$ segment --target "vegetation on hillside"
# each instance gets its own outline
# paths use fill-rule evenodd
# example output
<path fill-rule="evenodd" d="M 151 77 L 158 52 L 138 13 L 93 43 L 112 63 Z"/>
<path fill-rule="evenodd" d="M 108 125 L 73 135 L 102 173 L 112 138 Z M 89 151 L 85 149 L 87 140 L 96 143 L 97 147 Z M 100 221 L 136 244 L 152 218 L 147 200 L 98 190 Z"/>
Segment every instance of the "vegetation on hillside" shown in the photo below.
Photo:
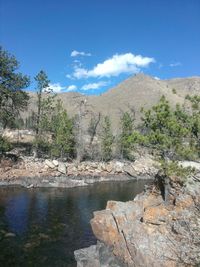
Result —
<path fill-rule="evenodd" d="M 24 122 L 20 117 L 20 111 L 24 110 L 28 104 L 28 95 L 22 90 L 29 85 L 29 79 L 16 71 L 19 65 L 16 59 L 1 48 L 0 57 L 0 61 L 2 66 L 0 84 L 0 123 L 2 128 L 9 127 L 26 127 L 35 131 L 35 140 L 33 147 L 36 156 L 71 159 L 76 157 L 78 161 L 89 158 L 97 160 L 98 159 L 106 161 L 116 157 L 130 160 L 134 160 L 134 153 L 138 148 L 145 147 L 162 161 L 170 160 L 174 161 L 185 159 L 194 160 L 200 157 L 200 97 L 196 95 L 186 97 L 184 106 L 178 104 L 173 109 L 166 98 L 162 96 L 159 102 L 150 109 L 147 110 L 141 109 L 141 122 L 139 126 L 134 124 L 135 120 L 133 110 L 122 113 L 120 127 L 117 135 L 113 135 L 111 119 L 108 116 L 104 117 L 100 114 L 93 114 L 89 123 L 87 133 L 89 136 L 87 142 L 85 136 L 85 128 L 83 131 L 83 119 L 87 112 L 87 101 L 77 100 L 78 115 L 70 118 L 63 106 L 61 100 L 56 101 L 54 92 L 50 89 L 48 77 L 44 71 L 40 71 L 35 78 L 36 83 L 37 101 L 37 110 Z M 1 136 L 0 143 L 0 150 L 2 154 L 11 148 L 7 141 Z"/>

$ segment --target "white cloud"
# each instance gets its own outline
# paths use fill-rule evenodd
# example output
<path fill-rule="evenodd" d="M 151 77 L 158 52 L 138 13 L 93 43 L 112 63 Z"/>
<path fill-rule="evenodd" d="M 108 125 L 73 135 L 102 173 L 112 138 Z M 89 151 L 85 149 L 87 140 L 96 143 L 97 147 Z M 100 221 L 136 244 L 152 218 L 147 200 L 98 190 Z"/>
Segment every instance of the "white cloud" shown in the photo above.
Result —
<path fill-rule="evenodd" d="M 78 50 L 73 50 L 71 53 L 71 57 L 82 56 L 91 56 L 91 53 L 82 52 L 76 51 Z"/>
<path fill-rule="evenodd" d="M 71 74 L 68 74 L 65 76 L 69 79 L 73 79 L 73 78 Z"/>
<path fill-rule="evenodd" d="M 81 89 L 84 90 L 99 89 L 101 87 L 102 87 L 106 86 L 110 83 L 108 82 L 101 81 L 96 83 L 91 83 L 83 85 Z"/>
<path fill-rule="evenodd" d="M 156 76 L 154 76 L 155 81 L 156 80 L 160 80 L 160 78 Z"/>
<path fill-rule="evenodd" d="M 47 87 L 47 91 L 50 90 L 51 92 L 51 89 L 54 93 L 58 93 L 65 89 L 65 87 L 61 86 L 60 83 L 55 83 L 51 84 L 50 82 L 48 89 Z"/>
<path fill-rule="evenodd" d="M 175 62 L 168 65 L 171 67 L 175 67 L 183 65 L 179 62 Z"/>
<path fill-rule="evenodd" d="M 116 54 L 102 63 L 97 64 L 93 69 L 89 70 L 85 69 L 86 68 L 75 67 L 74 71 L 73 76 L 78 79 L 82 78 L 95 77 L 106 77 L 117 76 L 123 73 L 135 73 L 139 72 L 141 68 L 146 67 L 151 63 L 155 62 L 155 58 L 144 57 L 140 55 L 135 55 L 131 53 L 128 53 L 124 54 Z"/>
<path fill-rule="evenodd" d="M 67 90 L 67 92 L 74 91 L 78 88 L 77 87 L 76 85 L 71 85 L 66 88 Z"/>

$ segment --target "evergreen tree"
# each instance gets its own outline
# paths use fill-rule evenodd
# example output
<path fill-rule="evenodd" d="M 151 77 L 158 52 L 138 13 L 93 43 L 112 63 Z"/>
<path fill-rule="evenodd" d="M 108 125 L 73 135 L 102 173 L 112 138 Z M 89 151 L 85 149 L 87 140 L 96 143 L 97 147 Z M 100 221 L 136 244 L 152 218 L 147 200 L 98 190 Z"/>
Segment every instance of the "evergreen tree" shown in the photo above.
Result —
<path fill-rule="evenodd" d="M 121 129 L 121 133 L 119 141 L 120 151 L 122 158 L 128 159 L 132 159 L 131 154 L 132 149 L 131 138 L 133 132 L 134 124 L 134 119 L 130 113 L 128 112 L 124 112 L 122 116 L 120 121 Z"/>
<path fill-rule="evenodd" d="M 111 130 L 111 124 L 110 120 L 108 116 L 105 116 L 104 119 L 102 127 L 101 141 L 102 155 L 102 159 L 105 161 L 107 161 L 111 159 L 112 157 L 112 147 L 114 139 L 114 137 Z"/>
<path fill-rule="evenodd" d="M 11 55 L 0 46 L 0 67 L 1 65 L 0 72 L 0 124 L 4 129 L 7 127 L 13 127 L 15 122 L 15 118 L 20 117 L 20 111 L 23 111 L 27 107 L 29 98 L 28 94 L 23 90 L 28 86 L 30 82 L 28 77 L 16 72 L 19 67 L 19 63 L 14 56 Z"/>
<path fill-rule="evenodd" d="M 191 115 L 189 120 L 190 124 L 191 132 L 191 139 L 190 144 L 194 146 L 197 152 L 199 157 L 200 157 L 200 96 L 195 95 L 193 96 L 186 96 L 186 99 L 190 101 L 192 110 L 192 115 Z"/>
<path fill-rule="evenodd" d="M 191 137 L 190 139 L 191 128 L 190 124 L 191 116 L 187 114 L 183 107 L 179 105 L 176 106 L 175 111 L 171 108 L 168 102 L 163 95 L 158 104 L 152 107 L 152 109 L 143 112 L 144 115 L 142 119 L 143 121 L 143 132 L 146 137 L 146 145 L 159 151 L 160 155 L 163 159 L 166 157 L 173 159 L 177 159 L 183 157 L 191 157 L 194 153 L 193 147 L 191 145 Z"/>
<path fill-rule="evenodd" d="M 70 158 L 74 156 L 74 148 L 75 144 L 73 132 L 73 122 L 68 116 L 66 110 L 64 110 L 61 102 L 60 99 L 57 103 L 54 116 L 52 118 L 52 123 L 51 121 L 52 130 L 51 128 L 52 134 L 52 143 L 51 147 L 52 156 L 61 157 L 61 158 L 65 157 Z"/>
<path fill-rule="evenodd" d="M 37 85 L 36 89 L 37 93 L 37 108 L 35 129 L 36 133 L 35 147 L 36 149 L 35 154 L 37 157 L 40 148 L 46 152 L 50 149 L 49 147 L 50 145 L 47 136 L 47 132 L 51 130 L 51 121 L 52 115 L 54 111 L 54 101 L 55 95 L 52 90 L 49 86 L 49 81 L 47 76 L 45 72 L 41 70 L 35 78 Z"/>

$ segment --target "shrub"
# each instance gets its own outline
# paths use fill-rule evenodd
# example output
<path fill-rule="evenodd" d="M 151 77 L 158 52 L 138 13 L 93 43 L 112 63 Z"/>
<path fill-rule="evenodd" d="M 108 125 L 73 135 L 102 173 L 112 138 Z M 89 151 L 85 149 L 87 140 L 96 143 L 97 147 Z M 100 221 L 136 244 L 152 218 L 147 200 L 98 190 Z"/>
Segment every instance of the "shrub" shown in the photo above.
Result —
<path fill-rule="evenodd" d="M 0 154 L 2 154 L 12 149 L 12 146 L 8 140 L 4 137 L 0 135 Z"/>

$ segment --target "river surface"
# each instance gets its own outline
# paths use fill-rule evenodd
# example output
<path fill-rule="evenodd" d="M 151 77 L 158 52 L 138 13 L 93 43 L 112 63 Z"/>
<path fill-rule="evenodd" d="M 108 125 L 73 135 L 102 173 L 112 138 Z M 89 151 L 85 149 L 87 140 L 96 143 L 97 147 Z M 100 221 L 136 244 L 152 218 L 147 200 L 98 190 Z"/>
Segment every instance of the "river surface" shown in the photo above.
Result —
<path fill-rule="evenodd" d="M 76 266 L 73 253 L 76 249 L 87 247 L 96 243 L 96 240 L 92 232 L 89 221 L 93 216 L 93 211 L 104 209 L 108 200 L 114 200 L 125 201 L 133 199 L 135 195 L 142 191 L 147 181 L 132 181 L 128 182 L 113 182 L 96 184 L 86 187 L 82 187 L 69 189 L 53 188 L 49 189 L 45 188 L 27 189 L 18 187 L 0 187 L 0 266 L 5 267 L 9 266 L 26 267 L 30 266 L 39 267 L 72 267 Z"/>

